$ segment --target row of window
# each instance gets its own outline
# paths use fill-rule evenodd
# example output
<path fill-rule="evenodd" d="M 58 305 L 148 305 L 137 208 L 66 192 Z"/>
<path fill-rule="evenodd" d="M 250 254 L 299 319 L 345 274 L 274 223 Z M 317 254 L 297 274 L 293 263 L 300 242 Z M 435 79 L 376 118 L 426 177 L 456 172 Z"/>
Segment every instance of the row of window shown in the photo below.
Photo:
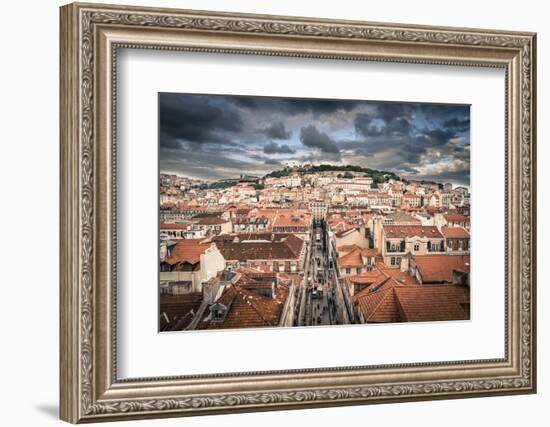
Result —
<path fill-rule="evenodd" d="M 346 268 L 345 269 L 345 273 L 348 275 L 350 275 L 352 270 L 352 268 L 348 267 Z M 363 268 L 356 268 L 355 271 L 356 274 L 360 274 L 363 272 Z M 366 267 L 366 272 L 371 272 L 372 270 L 372 265 L 371 267 L 370 265 Z"/>
<path fill-rule="evenodd" d="M 387 248 L 389 252 L 404 252 L 405 250 L 405 245 L 402 243 L 390 243 Z M 438 251 L 443 250 L 443 248 L 440 243 L 429 243 L 427 247 L 429 251 Z M 415 243 L 412 249 L 416 252 L 420 251 L 420 243 Z"/>

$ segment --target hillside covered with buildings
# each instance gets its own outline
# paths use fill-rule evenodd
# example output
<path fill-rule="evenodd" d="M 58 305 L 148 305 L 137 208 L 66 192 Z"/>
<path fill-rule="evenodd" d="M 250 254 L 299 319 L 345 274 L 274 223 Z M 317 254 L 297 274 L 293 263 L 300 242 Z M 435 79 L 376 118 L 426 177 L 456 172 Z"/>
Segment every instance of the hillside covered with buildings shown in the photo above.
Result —
<path fill-rule="evenodd" d="M 470 193 L 467 187 L 441 182 L 405 180 L 393 173 L 363 167 L 346 165 L 315 165 L 289 162 L 282 167 L 263 176 L 242 175 L 215 181 L 198 180 L 175 174 L 161 173 L 159 182 L 160 306 L 159 329 L 163 331 L 289 326 L 336 325 L 362 323 L 455 320 L 470 319 Z"/>

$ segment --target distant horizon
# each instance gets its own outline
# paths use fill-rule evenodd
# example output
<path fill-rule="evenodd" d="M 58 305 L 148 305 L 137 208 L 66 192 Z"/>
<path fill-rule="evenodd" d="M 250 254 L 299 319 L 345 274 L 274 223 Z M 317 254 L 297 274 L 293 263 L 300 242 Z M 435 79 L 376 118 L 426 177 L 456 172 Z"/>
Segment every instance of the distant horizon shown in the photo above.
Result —
<path fill-rule="evenodd" d="M 353 165 L 391 172 L 406 180 L 431 181 L 469 187 L 470 177 L 470 109 L 468 105 L 326 99 L 314 99 L 226 95 L 208 95 L 159 93 L 159 160 L 162 173 L 185 174 L 188 178 L 214 181 L 238 177 L 241 173 L 262 176 L 282 168 L 285 161 L 309 162 L 314 164 Z"/>
<path fill-rule="evenodd" d="M 187 175 L 183 172 L 177 171 L 179 172 L 160 171 L 160 174 L 175 175 L 182 178 L 207 182 L 217 182 L 229 180 L 234 180 L 240 178 L 240 176 L 236 176 L 216 179 L 211 179 L 195 178 Z M 461 184 L 451 181 L 440 181 L 424 179 L 412 178 L 404 178 L 400 177 L 405 181 L 409 182 L 416 181 L 433 182 L 439 184 L 445 184 L 449 183 L 453 185 L 453 189 L 457 187 L 464 187 L 470 189 L 470 184 Z M 254 174 L 242 173 L 245 175 L 254 176 Z M 259 176 L 261 178 L 265 177 L 266 174 Z M 391 171 L 385 171 L 388 172 L 393 172 Z"/>

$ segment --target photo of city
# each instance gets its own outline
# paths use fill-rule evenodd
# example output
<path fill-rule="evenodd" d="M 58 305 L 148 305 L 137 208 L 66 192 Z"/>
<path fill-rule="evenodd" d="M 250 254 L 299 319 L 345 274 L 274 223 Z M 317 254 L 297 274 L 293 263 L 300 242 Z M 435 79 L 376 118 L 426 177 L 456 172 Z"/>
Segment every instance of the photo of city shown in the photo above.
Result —
<path fill-rule="evenodd" d="M 470 105 L 223 95 L 159 93 L 159 332 L 278 327 L 303 327 L 382 323 L 454 321 L 470 320 Z"/>

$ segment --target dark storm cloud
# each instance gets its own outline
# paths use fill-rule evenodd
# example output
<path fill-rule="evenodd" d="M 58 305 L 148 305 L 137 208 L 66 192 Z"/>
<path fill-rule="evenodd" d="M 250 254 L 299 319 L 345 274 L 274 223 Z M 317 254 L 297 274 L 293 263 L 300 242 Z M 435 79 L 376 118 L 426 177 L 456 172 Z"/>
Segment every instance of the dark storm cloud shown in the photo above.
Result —
<path fill-rule="evenodd" d="M 355 116 L 353 124 L 358 139 L 340 142 L 340 148 L 350 150 L 360 157 L 362 150 L 374 154 L 373 162 L 378 161 L 377 167 L 399 171 L 406 175 L 420 174 L 419 170 L 427 171 L 423 164 L 447 162 L 457 158 L 465 161 L 467 166 L 459 171 L 450 171 L 444 168 L 438 169 L 434 166 L 433 170 L 437 172 L 432 177 L 439 174 L 439 179 L 453 179 L 463 182 L 469 180 L 469 132 L 470 126 L 469 107 L 461 105 L 440 105 L 405 103 L 370 103 L 372 108 Z"/>
<path fill-rule="evenodd" d="M 282 114 L 293 115 L 305 113 L 310 113 L 316 116 L 330 114 L 340 111 L 348 112 L 359 105 L 361 101 L 309 99 L 295 98 L 256 97 L 243 97 L 235 96 L 232 101 L 237 105 L 255 111 L 260 111 L 273 112 Z"/>
<path fill-rule="evenodd" d="M 311 125 L 302 128 L 300 132 L 300 140 L 304 146 L 318 149 L 322 152 L 331 154 L 336 157 L 340 158 L 340 151 L 336 142 L 332 139 L 325 133 L 320 131 L 313 125 Z"/>
<path fill-rule="evenodd" d="M 438 146 L 446 144 L 453 138 L 458 137 L 458 132 L 457 132 L 450 128 L 446 128 L 422 129 L 422 134 L 420 138 L 425 147 L 432 146 Z"/>
<path fill-rule="evenodd" d="M 462 118 L 454 117 L 445 121 L 443 124 L 444 127 L 459 132 L 465 132 L 469 131 L 470 127 L 470 119 L 471 118 L 467 117 Z"/>
<path fill-rule="evenodd" d="M 385 123 L 376 117 L 372 115 L 365 113 L 358 113 L 354 120 L 354 125 L 357 132 L 366 137 L 379 136 L 383 134 L 385 126 Z"/>
<path fill-rule="evenodd" d="M 278 169 L 282 160 L 291 159 L 321 163 L 325 161 L 346 163 L 393 171 L 404 176 L 442 181 L 452 180 L 464 184 L 469 184 L 470 142 L 470 114 L 468 106 L 460 105 L 366 101 L 324 100 L 267 97 L 161 94 L 159 98 L 161 169 L 206 178 L 238 176 L 241 172 L 256 173 Z"/>
<path fill-rule="evenodd" d="M 195 144 L 212 143 L 217 144 L 232 145 L 231 135 L 240 132 L 243 126 L 238 110 L 220 98 L 215 98 L 204 96 L 190 96 L 166 94 L 161 94 L 159 103 L 160 131 L 160 143 L 162 147 L 168 147 L 177 148 L 181 141 L 186 141 Z"/>
<path fill-rule="evenodd" d="M 264 129 L 259 132 L 264 134 L 268 137 L 272 139 L 282 140 L 286 140 L 290 138 L 291 132 L 286 129 L 285 125 L 281 122 L 277 122 Z"/>
<path fill-rule="evenodd" d="M 264 146 L 263 149 L 264 153 L 269 154 L 294 154 L 295 150 L 290 147 L 286 144 L 282 144 L 280 145 L 274 142 L 270 142 Z"/>
<path fill-rule="evenodd" d="M 469 118 L 469 106 L 458 104 L 418 104 L 413 103 L 408 105 L 414 106 L 415 111 L 421 114 L 429 121 L 442 124 L 446 121 L 451 120 L 454 118 L 463 119 Z"/>

